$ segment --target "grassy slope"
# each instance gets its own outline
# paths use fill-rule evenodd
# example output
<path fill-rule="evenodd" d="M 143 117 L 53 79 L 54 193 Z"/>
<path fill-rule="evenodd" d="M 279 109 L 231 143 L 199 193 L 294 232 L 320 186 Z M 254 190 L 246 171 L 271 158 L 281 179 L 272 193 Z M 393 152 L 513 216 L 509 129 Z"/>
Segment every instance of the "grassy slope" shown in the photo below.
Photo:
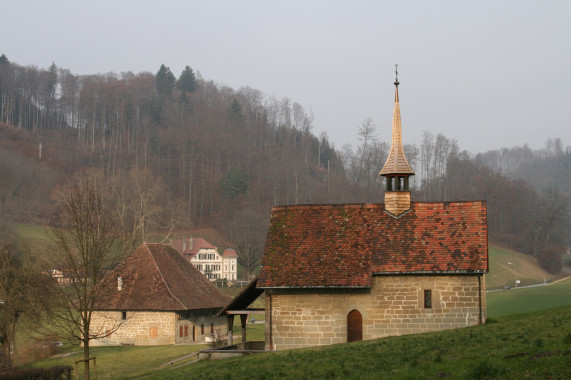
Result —
<path fill-rule="evenodd" d="M 517 267 L 517 279 L 521 281 L 521 286 L 543 283 L 544 279 L 556 279 L 563 275 L 555 276 L 550 274 L 541 269 L 538 265 L 536 259 L 532 256 L 501 248 L 497 246 L 490 244 L 489 249 L 489 272 L 486 276 L 486 283 L 488 290 L 495 289 L 500 289 L 507 285 L 511 287 L 515 287 L 516 271 Z M 512 265 L 508 264 L 510 261 Z"/>
<path fill-rule="evenodd" d="M 444 377 L 459 379 L 501 378 L 506 379 L 537 378 L 571 378 L 571 307 L 500 318 L 498 323 L 447 331 L 397 337 L 315 348 L 263 354 L 217 361 L 199 362 L 179 369 L 158 371 L 149 373 L 150 378 L 189 379 L 204 379 L 339 378 L 374 379 L 386 378 L 411 379 L 426 379 Z"/>

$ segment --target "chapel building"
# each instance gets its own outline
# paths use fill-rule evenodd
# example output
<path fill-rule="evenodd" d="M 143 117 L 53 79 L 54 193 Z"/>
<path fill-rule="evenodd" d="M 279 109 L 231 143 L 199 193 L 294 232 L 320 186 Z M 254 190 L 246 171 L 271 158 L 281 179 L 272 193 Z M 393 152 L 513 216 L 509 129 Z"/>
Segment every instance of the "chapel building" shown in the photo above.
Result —
<path fill-rule="evenodd" d="M 255 286 L 266 293 L 266 350 L 281 350 L 338 343 L 478 325 L 486 321 L 486 294 L 485 275 L 488 271 L 487 212 L 486 201 L 450 202 L 412 202 L 408 179 L 415 174 L 406 159 L 402 144 L 402 134 L 397 75 L 392 128 L 392 141 L 390 153 L 379 174 L 386 178 L 385 204 L 294 205 L 273 207 L 260 273 Z"/>

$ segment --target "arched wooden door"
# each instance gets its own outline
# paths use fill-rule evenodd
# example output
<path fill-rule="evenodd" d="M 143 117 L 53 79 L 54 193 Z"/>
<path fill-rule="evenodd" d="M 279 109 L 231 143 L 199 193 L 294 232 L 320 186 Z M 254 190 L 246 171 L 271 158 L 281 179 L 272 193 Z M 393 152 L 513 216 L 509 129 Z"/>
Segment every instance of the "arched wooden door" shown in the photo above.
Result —
<path fill-rule="evenodd" d="M 352 310 L 347 317 L 347 341 L 349 342 L 358 341 L 362 340 L 362 316 L 360 312 L 356 310 Z"/>

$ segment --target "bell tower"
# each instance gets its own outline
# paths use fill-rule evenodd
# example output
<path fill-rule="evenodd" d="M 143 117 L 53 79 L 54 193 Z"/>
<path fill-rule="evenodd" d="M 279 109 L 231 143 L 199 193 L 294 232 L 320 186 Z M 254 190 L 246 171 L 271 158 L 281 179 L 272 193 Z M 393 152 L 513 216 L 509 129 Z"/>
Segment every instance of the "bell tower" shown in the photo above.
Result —
<path fill-rule="evenodd" d="M 398 77 L 398 65 L 395 65 L 395 100 L 393 113 L 392 134 L 392 140 L 390 152 L 386 161 L 379 175 L 386 177 L 385 206 L 385 210 L 396 216 L 400 215 L 410 209 L 411 199 L 409 188 L 409 177 L 414 174 L 405 156 L 402 141 L 402 131 L 398 89 L 399 84 Z"/>

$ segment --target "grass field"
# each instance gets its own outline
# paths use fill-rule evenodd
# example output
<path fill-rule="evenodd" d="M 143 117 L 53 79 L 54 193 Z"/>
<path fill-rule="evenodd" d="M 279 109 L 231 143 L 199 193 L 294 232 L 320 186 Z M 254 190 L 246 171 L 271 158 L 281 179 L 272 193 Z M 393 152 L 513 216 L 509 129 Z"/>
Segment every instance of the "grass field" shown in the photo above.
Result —
<path fill-rule="evenodd" d="M 147 346 L 125 347 L 94 347 L 90 349 L 91 357 L 96 357 L 97 371 L 97 375 L 99 379 L 112 379 L 126 377 L 136 377 L 144 373 L 148 373 L 163 368 L 170 368 L 170 361 L 199 351 L 208 347 L 207 345 L 170 345 L 168 346 Z M 76 351 L 66 354 L 62 357 L 55 357 L 48 359 L 35 362 L 30 366 L 37 367 L 66 366 L 75 366 L 75 361 L 83 358 L 83 353 L 79 347 Z M 82 369 L 80 368 L 79 375 L 82 376 Z M 181 365 L 182 361 L 176 363 Z"/>
<path fill-rule="evenodd" d="M 528 312 L 537 310 L 541 310 L 558 306 L 566 306 L 571 305 L 571 279 L 566 279 L 548 286 L 514 289 L 487 293 L 487 306 L 488 316 L 493 318 L 510 314 Z"/>

